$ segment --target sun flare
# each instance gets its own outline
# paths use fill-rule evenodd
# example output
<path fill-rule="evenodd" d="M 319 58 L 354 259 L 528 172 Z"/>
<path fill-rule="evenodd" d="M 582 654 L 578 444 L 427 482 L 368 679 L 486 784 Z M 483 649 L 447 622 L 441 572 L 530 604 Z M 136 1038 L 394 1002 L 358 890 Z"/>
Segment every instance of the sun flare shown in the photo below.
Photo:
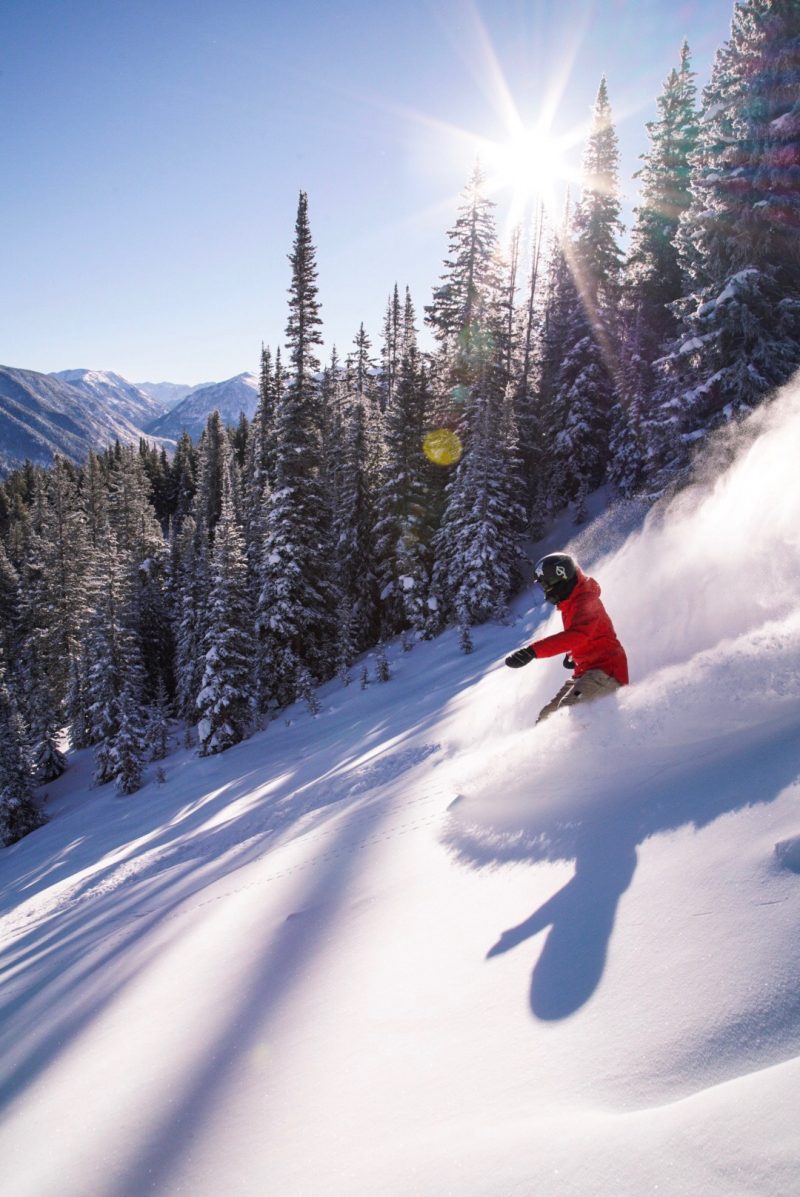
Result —
<path fill-rule="evenodd" d="M 551 212 L 557 205 L 557 197 L 573 174 L 560 142 L 539 128 L 525 129 L 521 128 L 509 137 L 506 142 L 489 144 L 481 153 L 487 168 L 489 189 L 495 192 L 505 192 L 510 195 L 510 222 L 512 226 L 520 221 L 525 213 L 541 204 Z"/>

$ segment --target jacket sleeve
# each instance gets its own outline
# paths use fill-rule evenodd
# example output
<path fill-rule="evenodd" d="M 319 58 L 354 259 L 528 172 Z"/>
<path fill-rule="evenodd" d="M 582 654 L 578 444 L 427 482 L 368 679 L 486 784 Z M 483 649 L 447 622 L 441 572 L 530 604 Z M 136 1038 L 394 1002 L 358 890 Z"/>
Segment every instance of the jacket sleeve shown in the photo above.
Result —
<path fill-rule="evenodd" d="M 592 643 L 595 620 L 594 602 L 585 603 L 576 611 L 574 621 L 569 629 L 532 642 L 530 646 L 537 656 L 543 658 L 567 653 L 583 655 Z"/>

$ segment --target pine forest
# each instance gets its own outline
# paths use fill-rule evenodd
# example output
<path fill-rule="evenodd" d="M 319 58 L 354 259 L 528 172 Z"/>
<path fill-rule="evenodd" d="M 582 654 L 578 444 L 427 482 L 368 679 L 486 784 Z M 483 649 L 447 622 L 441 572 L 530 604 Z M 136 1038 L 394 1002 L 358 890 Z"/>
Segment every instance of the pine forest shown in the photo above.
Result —
<path fill-rule="evenodd" d="M 298 699 L 315 713 L 318 685 L 338 676 L 344 686 L 389 680 L 384 643 L 401 637 L 404 648 L 456 625 L 467 653 L 474 625 L 502 618 L 521 581 L 524 552 L 567 509 L 579 524 L 596 489 L 650 503 L 680 485 L 708 434 L 764 402 L 800 365 L 800 103 L 794 83 L 800 72 L 800 8 L 795 0 L 747 0 L 735 9 L 730 38 L 718 51 L 708 87 L 698 93 L 688 44 L 683 46 L 658 98 L 638 176 L 638 207 L 623 251 L 618 153 L 609 81 L 600 81 L 584 152 L 582 185 L 557 215 L 540 207 L 504 246 L 480 162 L 473 169 L 448 232 L 445 260 L 428 302 L 387 279 L 388 303 L 375 339 L 360 325 L 350 346 L 322 360 L 323 322 L 308 196 L 300 193 L 289 260 L 285 342 L 261 349 L 259 403 L 253 418 L 227 428 L 213 412 L 197 444 L 184 433 L 172 458 L 145 443 L 93 452 L 81 467 L 59 458 L 47 469 L 27 464 L 0 483 L 0 845 L 13 843 L 39 824 L 34 791 L 64 771 L 66 745 L 94 750 L 96 783 L 135 793 L 147 763 L 165 757 L 177 726 L 202 756 L 223 752 Z M 435 348 L 425 351 L 417 340 L 424 325 Z M 357 658 L 372 649 L 368 670 Z"/>

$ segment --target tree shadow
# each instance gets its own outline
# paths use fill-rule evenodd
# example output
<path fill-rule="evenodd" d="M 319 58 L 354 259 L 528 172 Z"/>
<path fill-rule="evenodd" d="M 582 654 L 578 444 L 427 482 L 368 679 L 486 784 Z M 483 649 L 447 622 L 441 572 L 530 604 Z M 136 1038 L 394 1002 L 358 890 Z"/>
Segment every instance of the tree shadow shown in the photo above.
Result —
<path fill-rule="evenodd" d="M 461 860 L 479 868 L 514 861 L 575 861 L 575 873 L 566 885 L 517 926 L 505 930 L 487 953 L 488 960 L 516 947 L 540 933 L 549 932 L 533 969 L 530 991 L 530 1011 L 539 1020 L 557 1022 L 577 1012 L 594 994 L 603 976 L 619 901 L 631 884 L 637 865 L 637 847 L 649 838 L 688 825 L 700 829 L 726 814 L 775 800 L 800 774 L 800 749 L 795 718 L 788 717 L 782 725 L 727 734 L 700 745 L 702 759 L 674 761 L 657 769 L 651 777 L 636 779 L 634 788 L 622 773 L 620 793 L 609 792 L 608 778 L 595 804 L 590 793 L 586 801 L 561 813 L 554 805 L 537 818 L 533 799 L 523 831 L 499 836 L 494 828 L 451 827 L 445 839 Z"/>
<path fill-rule="evenodd" d="M 437 745 L 415 743 L 434 716 L 416 711 L 405 726 L 386 729 L 367 716 L 363 721 L 376 732 L 369 758 L 364 764 L 315 755 L 298 763 L 288 744 L 282 758 L 272 758 L 272 773 L 281 783 L 251 803 L 234 804 L 258 792 L 270 772 L 245 766 L 253 758 L 245 744 L 241 772 L 230 781 L 235 748 L 224 762 L 208 761 L 205 793 L 176 811 L 158 790 L 151 807 L 144 789 L 137 807 L 120 804 L 109 827 L 83 809 L 85 833 L 71 841 L 70 850 L 42 858 L 42 844 L 64 835 L 56 821 L 11 848 L 4 862 L 10 866 L 0 903 L 12 917 L 17 904 L 48 889 L 54 863 L 61 860 L 73 875 L 87 874 L 40 916 L 20 920 L 0 949 L 0 972 L 8 982 L 2 997 L 2 1031 L 0 1035 L 0 1107 L 19 1098 L 155 959 L 152 933 L 180 916 L 189 900 L 202 903 L 204 893 L 219 881 L 229 879 L 232 892 L 241 884 L 236 874 L 280 847 L 343 818 L 347 833 L 334 833 L 334 842 L 361 843 L 387 811 L 380 788 L 436 753 Z M 336 861 L 345 848 L 326 846 L 320 859 Z M 330 885 L 337 874 L 326 874 Z"/>

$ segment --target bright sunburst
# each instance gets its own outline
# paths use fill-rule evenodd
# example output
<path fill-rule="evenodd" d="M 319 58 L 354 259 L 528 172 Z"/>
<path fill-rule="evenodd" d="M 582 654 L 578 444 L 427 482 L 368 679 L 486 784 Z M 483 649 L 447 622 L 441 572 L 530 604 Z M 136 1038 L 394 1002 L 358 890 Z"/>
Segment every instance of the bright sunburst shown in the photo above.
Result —
<path fill-rule="evenodd" d="M 540 204 L 551 214 L 558 205 L 566 184 L 574 178 L 575 172 L 567 160 L 565 143 L 551 136 L 542 128 L 527 129 L 520 127 L 511 134 L 506 142 L 487 143 L 481 148 L 480 155 L 487 171 L 487 186 L 490 191 L 509 194 L 509 225 L 513 227 L 521 222 L 527 213 Z"/>

